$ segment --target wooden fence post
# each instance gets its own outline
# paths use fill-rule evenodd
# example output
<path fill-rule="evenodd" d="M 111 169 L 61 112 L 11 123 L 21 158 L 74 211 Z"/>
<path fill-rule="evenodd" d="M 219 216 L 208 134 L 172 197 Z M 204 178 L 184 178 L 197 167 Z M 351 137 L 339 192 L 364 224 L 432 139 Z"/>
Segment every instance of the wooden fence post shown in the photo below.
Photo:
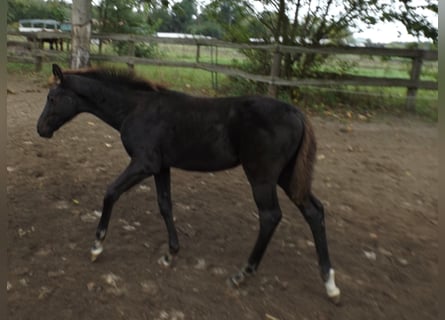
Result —
<path fill-rule="evenodd" d="M 34 44 L 34 48 L 36 53 L 35 60 L 35 70 L 36 72 L 40 72 L 42 69 L 42 63 L 43 59 L 42 55 L 42 51 L 44 48 L 43 44 L 43 40 L 40 39 L 36 36 L 34 36 L 33 40 Z"/>
<path fill-rule="evenodd" d="M 416 101 L 416 97 L 421 73 L 422 63 L 423 62 L 422 58 L 422 54 L 419 50 L 419 55 L 415 56 L 417 57 L 412 58 L 412 66 L 410 74 L 410 80 L 415 81 L 415 85 L 407 88 L 406 107 L 407 110 L 411 111 L 415 111 Z"/>
<path fill-rule="evenodd" d="M 275 78 L 279 78 L 280 74 L 281 64 L 281 60 L 282 56 L 278 45 L 277 45 L 273 56 L 270 75 L 271 81 L 269 84 L 268 89 L 268 95 L 273 97 L 277 97 L 278 89 L 277 91 L 277 86 L 274 84 Z"/>
<path fill-rule="evenodd" d="M 128 56 L 133 57 L 135 56 L 135 41 L 134 41 L 130 39 L 128 43 Z M 132 58 L 128 64 L 127 62 L 127 66 L 132 70 L 134 70 L 134 61 L 132 61 L 131 62 Z"/>
<path fill-rule="evenodd" d="M 200 45 L 198 42 L 197 46 L 196 57 L 196 63 L 199 63 L 200 55 Z"/>

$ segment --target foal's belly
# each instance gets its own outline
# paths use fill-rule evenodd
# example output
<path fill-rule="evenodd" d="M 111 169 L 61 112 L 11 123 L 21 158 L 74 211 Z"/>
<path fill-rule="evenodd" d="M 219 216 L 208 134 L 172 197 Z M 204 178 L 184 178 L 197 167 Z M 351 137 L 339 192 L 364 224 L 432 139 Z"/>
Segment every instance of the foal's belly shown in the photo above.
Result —
<path fill-rule="evenodd" d="M 232 168 L 239 165 L 239 156 L 228 146 L 217 146 L 219 147 L 211 146 L 204 146 L 198 147 L 191 146 L 191 147 L 182 149 L 180 148 L 176 150 L 175 155 L 170 159 L 172 160 L 170 166 L 185 170 L 196 171 L 202 171 L 206 172 L 223 170 Z"/>

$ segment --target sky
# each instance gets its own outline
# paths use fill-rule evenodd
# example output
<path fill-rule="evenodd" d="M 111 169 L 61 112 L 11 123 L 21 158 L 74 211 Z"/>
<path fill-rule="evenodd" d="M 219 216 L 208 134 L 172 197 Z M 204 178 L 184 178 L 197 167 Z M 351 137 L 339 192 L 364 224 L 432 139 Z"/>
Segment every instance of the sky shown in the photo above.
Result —
<path fill-rule="evenodd" d="M 372 42 L 377 43 L 404 42 L 408 42 L 427 41 L 427 39 L 423 38 L 418 39 L 417 37 L 408 34 L 403 24 L 394 22 L 395 23 L 379 23 L 370 28 L 363 31 L 354 33 L 354 38 L 359 39 L 370 39 Z"/>

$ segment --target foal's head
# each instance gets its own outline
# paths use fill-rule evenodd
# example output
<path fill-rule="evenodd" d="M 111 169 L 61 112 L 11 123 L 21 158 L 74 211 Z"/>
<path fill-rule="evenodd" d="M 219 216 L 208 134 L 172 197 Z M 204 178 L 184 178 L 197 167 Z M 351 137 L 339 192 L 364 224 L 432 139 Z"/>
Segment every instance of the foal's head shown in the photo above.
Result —
<path fill-rule="evenodd" d="M 39 118 L 37 126 L 37 130 L 40 136 L 47 138 L 51 138 L 54 132 L 80 112 L 79 109 L 80 97 L 73 91 L 68 89 L 68 87 L 64 85 L 64 76 L 61 69 L 57 64 L 53 64 L 53 74 L 57 84 L 51 88 L 48 94 L 46 104 L 42 113 Z"/>

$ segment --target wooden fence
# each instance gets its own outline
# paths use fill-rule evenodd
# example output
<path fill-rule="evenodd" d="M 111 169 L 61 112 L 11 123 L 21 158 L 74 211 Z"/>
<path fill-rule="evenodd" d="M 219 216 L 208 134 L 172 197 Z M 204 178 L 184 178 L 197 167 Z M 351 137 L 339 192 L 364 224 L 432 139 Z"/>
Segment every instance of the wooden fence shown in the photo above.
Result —
<path fill-rule="evenodd" d="M 278 44 L 269 45 L 261 44 L 239 44 L 204 38 L 162 38 L 151 36 L 146 36 L 122 34 L 92 34 L 91 39 L 95 42 L 101 42 L 118 41 L 127 43 L 128 50 L 126 55 L 112 55 L 99 52 L 90 54 L 90 59 L 94 61 L 105 61 L 126 63 L 131 69 L 137 64 L 195 68 L 212 72 L 212 82 L 218 73 L 268 84 L 268 93 L 273 96 L 277 94 L 277 86 L 289 86 L 293 87 L 310 86 L 317 86 L 322 87 L 351 85 L 356 86 L 399 87 L 407 87 L 406 105 L 409 110 L 414 109 L 418 89 L 438 90 L 438 81 L 426 81 L 420 79 L 423 61 L 437 61 L 439 52 L 430 50 L 369 47 L 304 47 L 286 46 Z M 314 78 L 302 79 L 284 79 L 279 76 L 283 55 L 288 53 L 293 54 L 352 55 L 386 57 L 397 57 L 411 60 L 410 78 L 373 77 L 349 75 L 340 75 L 334 79 L 325 78 L 321 79 Z M 17 61 L 34 63 L 37 71 L 41 69 L 42 61 L 46 59 L 57 59 L 61 55 L 53 50 L 44 50 L 41 40 L 56 39 L 63 39 L 66 43 L 70 43 L 70 34 L 49 32 L 42 32 L 25 34 L 9 32 L 8 36 L 24 36 L 27 41 L 8 40 L 8 61 Z M 268 51 L 272 58 L 270 75 L 261 75 L 249 73 L 224 64 L 218 63 L 218 52 L 219 48 L 262 50 Z M 135 43 L 157 43 L 187 45 L 196 47 L 195 61 L 191 62 L 174 60 L 142 58 L 135 56 Z M 202 62 L 201 57 L 201 47 L 209 47 L 211 53 L 210 62 Z M 10 48 L 21 47 L 30 54 L 24 55 L 12 54 Z"/>

